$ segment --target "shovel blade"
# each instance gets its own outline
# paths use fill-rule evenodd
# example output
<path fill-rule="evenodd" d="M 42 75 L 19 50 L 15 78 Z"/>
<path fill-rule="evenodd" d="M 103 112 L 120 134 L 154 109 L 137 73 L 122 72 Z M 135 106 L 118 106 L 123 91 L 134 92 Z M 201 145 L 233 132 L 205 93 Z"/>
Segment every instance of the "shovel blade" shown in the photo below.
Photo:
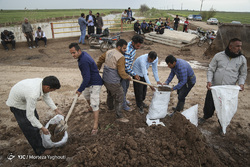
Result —
<path fill-rule="evenodd" d="M 65 121 L 63 120 L 62 119 L 56 127 L 55 126 L 54 132 L 54 136 L 55 136 L 61 132 L 65 131 L 67 128 L 68 127 Z"/>

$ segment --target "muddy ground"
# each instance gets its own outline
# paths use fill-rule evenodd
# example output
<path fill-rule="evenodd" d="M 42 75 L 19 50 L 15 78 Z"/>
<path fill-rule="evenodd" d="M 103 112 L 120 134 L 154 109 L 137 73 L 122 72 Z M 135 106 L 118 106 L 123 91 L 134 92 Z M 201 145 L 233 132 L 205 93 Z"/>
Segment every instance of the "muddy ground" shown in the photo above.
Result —
<path fill-rule="evenodd" d="M 15 51 L 11 51 L 7 52 L 0 48 L 0 80 L 1 84 L 0 91 L 0 126 L 0 166 L 76 166 L 187 166 L 216 166 L 220 167 L 225 166 L 250 166 L 250 126 L 249 119 L 250 115 L 249 111 L 250 107 L 249 100 L 249 82 L 245 87 L 245 91 L 239 93 L 239 99 L 238 110 L 227 129 L 226 136 L 220 136 L 220 130 L 216 115 L 215 115 L 205 123 L 196 127 L 189 122 L 180 114 L 176 114 L 171 118 L 167 116 L 161 120 L 165 123 L 166 127 L 158 126 L 148 127 L 145 121 L 148 110 L 142 115 L 137 111 L 133 90 L 133 85 L 131 82 L 127 97 L 132 104 L 133 112 L 123 112 L 130 121 L 126 123 L 117 122 L 114 111 L 109 111 L 106 106 L 106 90 L 104 86 L 102 87 L 100 109 L 100 130 L 97 136 L 90 136 L 93 120 L 93 114 L 82 112 L 87 109 L 87 103 L 81 95 L 68 122 L 69 128 L 68 127 L 69 139 L 65 146 L 58 148 L 54 148 L 52 155 L 54 159 L 50 157 L 32 157 L 34 153 L 18 126 L 14 117 L 5 104 L 10 90 L 13 85 L 20 80 L 28 78 L 43 77 L 50 75 L 54 75 L 58 77 L 62 85 L 61 89 L 51 93 L 51 96 L 62 112 L 66 115 L 73 100 L 74 94 L 82 80 L 76 61 L 69 53 L 68 45 L 72 42 L 78 42 L 78 37 L 49 40 L 47 48 L 42 47 L 30 50 L 25 43 L 18 43 Z M 186 100 L 185 109 L 199 103 L 199 117 L 203 116 L 202 112 L 206 90 L 206 69 L 211 59 L 202 56 L 208 45 L 199 47 L 195 44 L 184 49 L 181 49 L 147 41 L 141 47 L 137 52 L 136 57 L 149 52 L 153 50 L 157 52 L 160 62 L 164 61 L 166 56 L 170 54 L 188 61 L 198 61 L 202 67 L 193 68 L 197 77 L 197 83 L 189 94 Z M 41 123 L 45 125 L 55 114 L 48 108 L 44 102 L 38 101 L 37 108 Z M 101 54 L 101 50 L 91 48 L 87 45 L 81 45 L 81 48 L 86 51 L 97 61 Z M 158 68 L 160 81 L 165 82 L 171 70 L 165 66 Z M 172 112 L 171 108 L 177 104 L 177 94 L 173 91 L 168 108 L 168 113 Z M 145 103 L 149 105 L 153 95 L 152 89 L 148 89 L 147 95 Z M 128 41 L 133 37 L 133 32 L 122 33 L 122 37 Z M 150 81 L 155 84 L 151 68 L 149 73 Z M 172 84 L 177 84 L 177 79 L 175 78 Z M 7 159 L 11 156 L 16 156 L 11 160 Z"/>

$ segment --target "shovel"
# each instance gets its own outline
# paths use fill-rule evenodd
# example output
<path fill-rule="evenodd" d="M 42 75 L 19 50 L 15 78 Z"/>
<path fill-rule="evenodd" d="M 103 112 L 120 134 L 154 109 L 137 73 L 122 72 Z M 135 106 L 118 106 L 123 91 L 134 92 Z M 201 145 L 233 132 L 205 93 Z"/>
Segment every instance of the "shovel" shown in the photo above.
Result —
<path fill-rule="evenodd" d="M 146 85 L 154 87 L 158 89 L 158 91 L 172 91 L 171 88 L 172 87 L 166 86 L 155 86 L 151 84 L 149 84 L 145 82 L 136 80 L 137 79 L 131 79 L 132 81 L 140 83 Z"/>
<path fill-rule="evenodd" d="M 54 136 L 61 132 L 66 130 L 68 127 L 67 122 L 73 110 L 77 100 L 78 96 L 79 95 L 75 95 L 74 100 L 66 117 L 65 120 L 61 120 L 57 126 L 56 127 L 54 131 Z"/>

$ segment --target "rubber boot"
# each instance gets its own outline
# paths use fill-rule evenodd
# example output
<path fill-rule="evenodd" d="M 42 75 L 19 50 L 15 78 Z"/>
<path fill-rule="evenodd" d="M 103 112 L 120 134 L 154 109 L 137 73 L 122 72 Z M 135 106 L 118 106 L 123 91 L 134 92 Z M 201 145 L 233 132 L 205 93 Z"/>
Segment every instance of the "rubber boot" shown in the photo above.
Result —
<path fill-rule="evenodd" d="M 119 104 L 115 104 L 115 108 L 116 114 L 118 118 L 122 118 L 123 116 L 122 110 L 123 106 L 123 104 L 121 103 L 117 103 Z"/>
<path fill-rule="evenodd" d="M 183 102 L 178 102 L 176 107 L 171 108 L 175 111 L 174 112 L 178 111 L 179 112 L 183 110 L 184 106 L 185 103 Z"/>

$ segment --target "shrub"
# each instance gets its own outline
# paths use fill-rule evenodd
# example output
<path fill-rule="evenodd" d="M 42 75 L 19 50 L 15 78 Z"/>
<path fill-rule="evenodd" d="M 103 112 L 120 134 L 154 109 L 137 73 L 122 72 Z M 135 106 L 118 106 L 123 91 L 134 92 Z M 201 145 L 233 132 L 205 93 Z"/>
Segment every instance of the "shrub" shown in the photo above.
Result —
<path fill-rule="evenodd" d="M 141 13 L 144 13 L 148 11 L 149 10 L 151 9 L 145 4 L 144 4 L 142 5 L 141 5 L 139 10 L 140 10 Z"/>

